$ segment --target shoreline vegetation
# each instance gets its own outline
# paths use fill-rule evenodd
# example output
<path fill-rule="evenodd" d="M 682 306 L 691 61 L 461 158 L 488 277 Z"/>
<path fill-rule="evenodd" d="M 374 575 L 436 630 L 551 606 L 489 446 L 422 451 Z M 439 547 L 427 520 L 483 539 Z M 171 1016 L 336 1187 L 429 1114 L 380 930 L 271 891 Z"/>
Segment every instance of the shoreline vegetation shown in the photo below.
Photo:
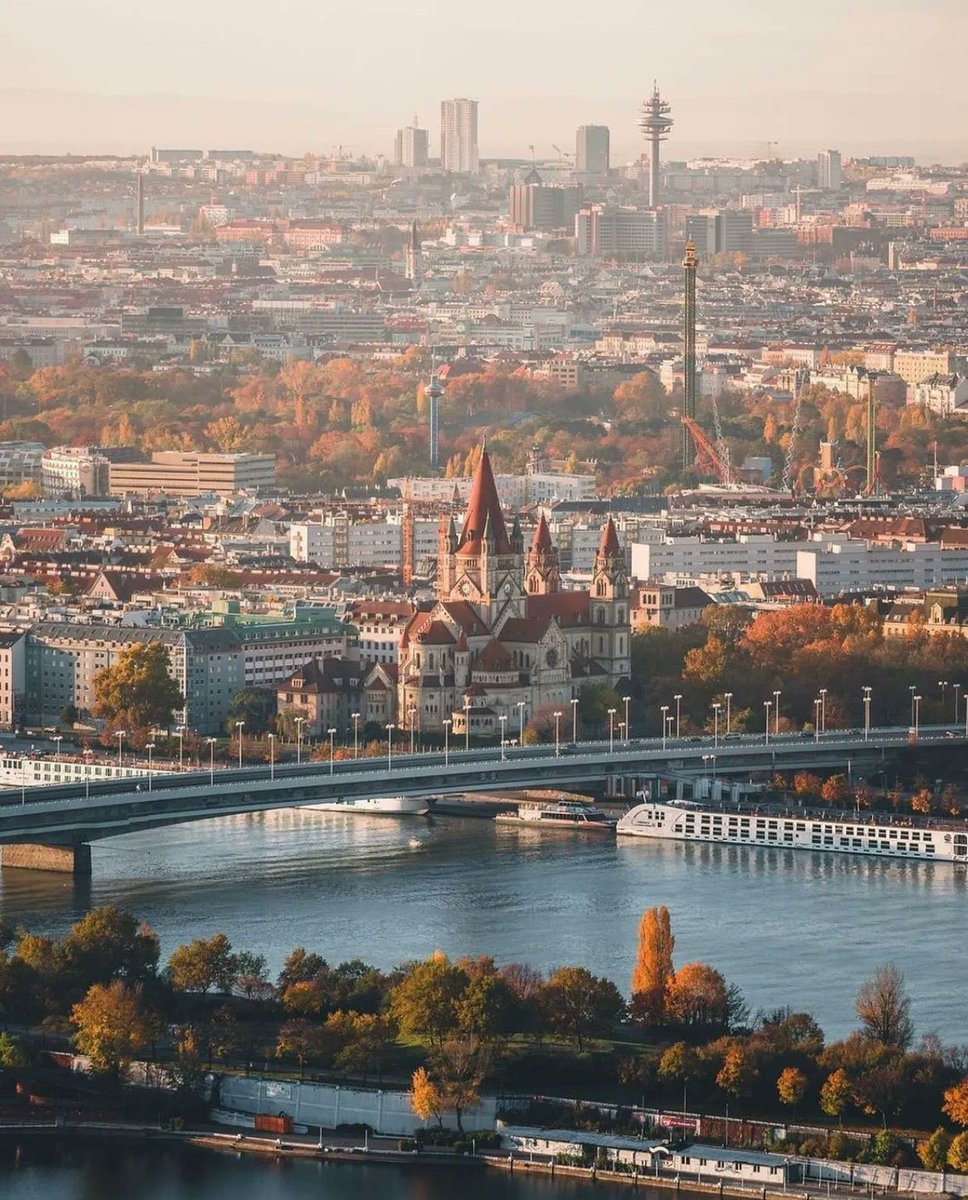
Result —
<path fill-rule="evenodd" d="M 486 1093 L 525 1098 L 498 1114 L 513 1122 L 642 1136 L 630 1110 L 641 1102 L 662 1110 L 707 1114 L 705 1129 L 737 1146 L 904 1167 L 968 1171 L 968 1047 L 948 1047 L 928 1033 L 917 1042 L 902 973 L 887 964 L 861 985 L 855 1003 L 859 1029 L 830 1044 L 812 1015 L 784 1009 L 752 1013 L 737 988 L 709 963 L 674 963 L 675 937 L 667 908 L 650 908 L 641 918 L 628 1000 L 614 983 L 574 964 L 543 974 L 524 964 L 497 965 L 489 957 L 450 959 L 440 951 L 385 973 L 359 960 L 332 966 L 316 952 L 296 947 L 272 982 L 263 958 L 233 948 L 224 933 L 177 947 L 162 968 L 158 935 L 122 909 L 93 908 L 59 940 L 0 925 L 0 1113 L 9 1121 L 18 1115 L 196 1124 L 206 1119 L 213 1072 L 271 1072 L 408 1090 L 415 1121 L 427 1122 L 421 1144 L 464 1149 L 463 1119 Z M 165 1078 L 165 1090 L 142 1094 L 121 1082 L 135 1059 L 148 1060 Z M 53 1065 L 49 1052 L 70 1047 L 89 1059 L 90 1075 L 78 1076 Z M 725 1110 L 730 1124 L 717 1130 L 716 1121 Z M 532 1097 L 569 1096 L 558 1103 Z"/>

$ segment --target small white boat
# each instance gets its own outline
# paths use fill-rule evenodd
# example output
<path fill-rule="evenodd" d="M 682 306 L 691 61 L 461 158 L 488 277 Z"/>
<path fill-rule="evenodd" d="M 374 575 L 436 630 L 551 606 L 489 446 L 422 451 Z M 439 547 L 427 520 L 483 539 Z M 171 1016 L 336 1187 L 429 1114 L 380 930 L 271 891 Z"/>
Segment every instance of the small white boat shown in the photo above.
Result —
<path fill-rule="evenodd" d="M 600 832 L 614 832 L 617 821 L 591 803 L 577 800 L 563 800 L 551 803 L 544 801 L 525 801 L 518 804 L 517 813 L 499 813 L 494 819 L 499 822 L 536 827 L 552 827 L 577 829 Z"/>
<path fill-rule="evenodd" d="M 421 816 L 429 814 L 430 806 L 426 798 L 419 797 L 389 796 L 383 797 L 354 798 L 332 802 L 314 803 L 298 806 L 304 809 L 316 811 L 345 813 L 357 815 L 400 816 Z"/>

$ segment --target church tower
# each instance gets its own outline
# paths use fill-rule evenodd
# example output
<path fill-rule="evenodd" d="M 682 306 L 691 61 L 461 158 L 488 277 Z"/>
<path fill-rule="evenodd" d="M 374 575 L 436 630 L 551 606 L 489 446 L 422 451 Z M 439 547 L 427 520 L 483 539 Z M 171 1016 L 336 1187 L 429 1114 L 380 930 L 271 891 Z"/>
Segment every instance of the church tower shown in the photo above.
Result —
<path fill-rule="evenodd" d="M 528 595 L 542 595 L 560 592 L 561 586 L 559 556 L 552 542 L 547 522 L 542 512 L 528 553 L 525 571 L 525 589 Z"/>
<path fill-rule="evenodd" d="M 438 594 L 440 599 L 465 600 L 483 608 L 482 615 L 489 626 L 493 626 L 500 615 L 523 615 L 523 546 L 519 526 L 509 535 L 504 519 L 488 454 L 483 449 L 472 486 L 463 527 L 455 542 L 448 533 L 448 561 L 443 572 L 437 570 L 441 588 Z M 442 590 L 446 581 L 447 594 Z"/>
<path fill-rule="evenodd" d="M 591 642 L 591 655 L 608 674 L 612 685 L 630 676 L 630 639 L 628 597 L 628 578 L 624 556 L 612 518 L 608 516 L 595 558 L 590 597 L 592 627 Z"/>

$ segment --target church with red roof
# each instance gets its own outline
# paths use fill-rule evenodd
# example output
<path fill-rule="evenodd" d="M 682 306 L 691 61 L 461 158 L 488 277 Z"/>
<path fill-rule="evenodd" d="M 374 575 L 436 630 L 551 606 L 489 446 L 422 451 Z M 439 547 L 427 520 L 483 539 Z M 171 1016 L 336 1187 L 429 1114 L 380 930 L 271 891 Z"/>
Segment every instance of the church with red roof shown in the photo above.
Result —
<path fill-rule="evenodd" d="M 509 527 L 500 504 L 489 455 L 483 450 L 459 534 L 453 518 L 443 524 L 439 536 L 436 600 L 432 608 L 417 612 L 406 625 L 399 648 L 398 717 L 402 727 L 441 733 L 447 721 L 454 735 L 486 736 L 506 732 L 510 739 L 541 710 L 567 709 L 583 688 L 594 685 L 619 687 L 630 674 L 629 588 L 625 557 L 611 516 L 603 528 L 589 591 L 563 591 L 558 555 L 542 514 L 527 552 L 517 518 Z"/>

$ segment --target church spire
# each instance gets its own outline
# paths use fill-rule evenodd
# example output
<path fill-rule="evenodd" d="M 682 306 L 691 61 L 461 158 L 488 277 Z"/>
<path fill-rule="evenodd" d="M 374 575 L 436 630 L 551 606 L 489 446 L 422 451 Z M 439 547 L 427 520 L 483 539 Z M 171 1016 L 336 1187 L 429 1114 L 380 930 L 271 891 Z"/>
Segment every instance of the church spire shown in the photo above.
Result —
<path fill-rule="evenodd" d="M 481 554 L 486 531 L 493 541 L 493 552 L 499 555 L 510 555 L 512 551 L 488 454 L 485 448 L 481 455 L 472 486 L 466 515 L 458 545 L 458 554 L 469 556 Z"/>

